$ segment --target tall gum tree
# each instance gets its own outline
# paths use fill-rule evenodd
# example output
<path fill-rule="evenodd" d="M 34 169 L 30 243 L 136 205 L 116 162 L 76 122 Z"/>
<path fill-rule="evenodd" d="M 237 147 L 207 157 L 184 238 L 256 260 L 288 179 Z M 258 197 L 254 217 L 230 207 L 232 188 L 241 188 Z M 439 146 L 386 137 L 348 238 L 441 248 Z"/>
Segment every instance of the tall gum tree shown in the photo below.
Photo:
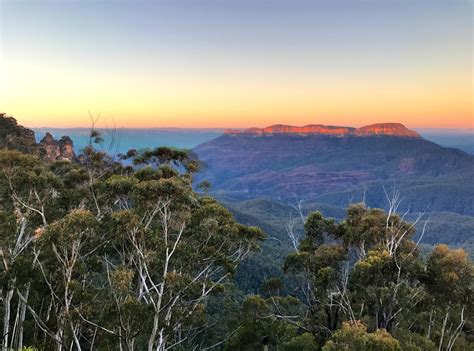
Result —
<path fill-rule="evenodd" d="M 188 151 L 160 148 L 138 152 L 133 150 L 123 156 L 121 162 L 93 148 L 94 141 L 101 141 L 95 133 L 90 145 L 85 148 L 77 163 L 67 162 L 44 163 L 35 157 L 12 151 L 0 151 L 1 231 L 2 281 L 3 349 L 22 347 L 23 334 L 27 336 L 27 343 L 46 349 L 73 349 L 94 348 L 166 350 L 172 347 L 193 348 L 200 344 L 199 335 L 209 328 L 205 312 L 209 297 L 224 290 L 237 266 L 247 255 L 256 250 L 263 235 L 261 230 L 236 223 L 229 211 L 212 199 L 195 193 L 192 186 L 193 174 L 200 168 L 197 160 Z M 24 334 L 23 322 L 26 318 L 30 320 L 28 333 Z M 16 316 L 11 312 L 16 307 Z"/>

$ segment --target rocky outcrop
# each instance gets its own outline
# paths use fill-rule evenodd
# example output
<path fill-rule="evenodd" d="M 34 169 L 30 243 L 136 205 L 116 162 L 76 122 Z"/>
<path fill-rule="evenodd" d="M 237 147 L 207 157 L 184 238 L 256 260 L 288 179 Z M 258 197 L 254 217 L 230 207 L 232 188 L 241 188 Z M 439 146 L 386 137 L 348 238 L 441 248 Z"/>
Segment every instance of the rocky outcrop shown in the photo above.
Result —
<path fill-rule="evenodd" d="M 63 160 L 70 161 L 76 158 L 73 148 L 73 143 L 71 139 L 67 136 L 63 136 L 59 141 L 55 140 L 51 134 L 47 132 L 44 137 L 39 144 L 39 148 L 42 154 L 42 157 L 49 161 L 58 160 Z"/>
<path fill-rule="evenodd" d="M 25 153 L 36 154 L 46 161 L 53 161 L 60 160 L 71 161 L 76 160 L 76 156 L 74 152 L 72 139 L 64 135 L 60 140 L 55 140 L 50 133 L 46 133 L 45 137 L 38 143 L 36 143 L 35 132 L 18 124 L 15 118 L 7 116 L 5 113 L 0 113 L 0 148 L 15 149 Z"/>
<path fill-rule="evenodd" d="M 308 134 L 317 134 L 337 136 L 344 136 L 348 135 L 361 136 L 382 135 L 415 138 L 422 138 L 419 134 L 407 128 L 402 124 L 398 123 L 380 123 L 358 128 L 335 126 L 328 126 L 316 124 L 312 124 L 300 127 L 296 126 L 278 124 L 262 128 L 253 128 L 242 130 L 231 129 L 223 131 L 226 134 L 252 134 L 256 135 L 275 134 L 299 134 L 303 135 Z"/>
<path fill-rule="evenodd" d="M 357 129 L 355 133 L 357 135 L 363 136 L 370 135 L 386 135 L 408 137 L 421 138 L 421 136 L 416 132 L 407 128 L 403 124 L 397 123 L 377 123 L 379 124 L 374 124 L 362 127 Z"/>
<path fill-rule="evenodd" d="M 0 113 L 0 147 L 4 147 L 10 149 L 16 149 L 26 153 L 37 153 L 37 145 L 35 139 L 35 133 L 31 130 L 24 127 L 18 124 L 16 120 L 12 117 L 7 116 L 5 113 Z"/>

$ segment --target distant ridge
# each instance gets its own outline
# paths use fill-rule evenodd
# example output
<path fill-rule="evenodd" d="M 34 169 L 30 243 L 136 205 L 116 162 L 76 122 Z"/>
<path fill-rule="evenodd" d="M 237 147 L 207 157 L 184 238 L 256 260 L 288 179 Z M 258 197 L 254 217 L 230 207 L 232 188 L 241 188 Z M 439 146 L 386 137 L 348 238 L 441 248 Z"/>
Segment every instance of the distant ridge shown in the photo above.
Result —
<path fill-rule="evenodd" d="M 382 135 L 415 138 L 421 138 L 421 136 L 416 132 L 407 128 L 402 123 L 377 123 L 358 128 L 339 126 L 329 126 L 317 124 L 312 124 L 304 126 L 296 126 L 279 124 L 273 125 L 263 128 L 251 128 L 243 130 L 232 129 L 228 129 L 223 132 L 226 134 L 252 134 L 256 135 L 273 134 L 318 134 L 338 136 L 344 136 L 348 135 L 361 136 Z"/>

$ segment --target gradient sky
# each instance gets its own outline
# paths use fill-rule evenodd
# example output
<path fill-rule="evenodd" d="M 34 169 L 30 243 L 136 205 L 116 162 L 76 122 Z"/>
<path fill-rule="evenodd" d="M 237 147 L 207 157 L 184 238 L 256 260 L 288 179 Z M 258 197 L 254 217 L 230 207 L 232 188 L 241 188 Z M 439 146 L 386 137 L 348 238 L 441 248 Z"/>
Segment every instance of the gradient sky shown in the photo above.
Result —
<path fill-rule="evenodd" d="M 412 127 L 444 127 L 473 128 L 473 77 L 472 0 L 352 0 L 302 1 L 252 0 L 94 1 L 90 0 L 34 1 L 0 0 L 0 109 L 16 117 L 20 122 L 32 127 L 45 126 L 67 127 L 89 126 L 88 110 L 102 114 L 103 119 L 120 127 L 247 127 L 283 123 L 299 125 L 314 123 L 358 126 L 375 122 L 397 121 Z"/>

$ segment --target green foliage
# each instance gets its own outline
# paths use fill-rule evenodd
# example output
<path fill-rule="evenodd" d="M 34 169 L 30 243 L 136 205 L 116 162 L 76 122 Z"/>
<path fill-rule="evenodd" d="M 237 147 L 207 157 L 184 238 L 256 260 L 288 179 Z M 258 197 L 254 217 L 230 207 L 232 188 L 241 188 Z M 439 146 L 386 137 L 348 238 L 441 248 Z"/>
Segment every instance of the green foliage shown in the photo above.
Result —
<path fill-rule="evenodd" d="M 441 244 L 436 246 L 428 258 L 426 273 L 426 278 L 427 284 L 434 297 L 438 302 L 447 301 L 452 301 L 467 302 L 472 296 L 472 286 L 466 283 L 472 281 L 474 277 L 474 270 L 466 254 L 463 249 L 450 250 L 447 245 Z"/>
<path fill-rule="evenodd" d="M 314 338 L 312 334 L 308 333 L 303 333 L 303 334 L 293 337 L 290 341 L 284 342 L 282 346 L 282 350 L 287 351 L 312 351 L 317 350 L 317 345 Z"/>
<path fill-rule="evenodd" d="M 272 302 L 257 295 L 251 295 L 246 298 L 243 303 L 239 312 L 236 331 L 229 341 L 226 346 L 226 350 L 278 350 L 280 346 L 288 343 L 288 351 L 294 346 L 309 342 L 312 339 L 307 337 L 298 338 L 297 329 L 293 325 L 286 323 L 273 315 L 273 310 L 274 306 Z M 296 306 L 294 299 L 283 298 L 278 300 L 286 311 L 290 310 Z"/>
<path fill-rule="evenodd" d="M 383 329 L 378 329 L 372 333 L 368 333 L 365 325 L 357 321 L 352 323 L 344 322 L 341 329 L 335 332 L 334 334 L 325 345 L 322 350 L 325 351 L 341 351 L 345 350 L 349 351 L 401 351 L 400 343 Z"/>
<path fill-rule="evenodd" d="M 401 345 L 407 349 L 430 349 L 434 344 L 446 347 L 458 347 L 463 344 L 469 329 L 473 311 L 472 292 L 474 280 L 472 263 L 462 249 L 451 250 L 445 245 L 437 246 L 424 262 L 413 239 L 415 233 L 414 226 L 394 214 L 388 214 L 379 209 L 369 209 L 359 203 L 348 207 L 347 217 L 338 223 L 324 217 L 318 212 L 309 215 L 305 225 L 305 236 L 301 241 L 297 251 L 289 254 L 284 263 L 284 271 L 291 275 L 300 288 L 293 293 L 301 302 L 304 312 L 297 318 L 292 317 L 288 322 L 297 324 L 303 329 L 310 332 L 319 346 L 325 345 L 326 349 L 351 349 L 349 345 L 354 344 L 355 349 L 384 349 L 383 343 L 388 340 L 388 349 L 399 349 L 399 342 L 392 342 L 390 332 L 399 335 Z M 348 340 L 349 335 L 361 334 L 357 340 Z M 341 328 L 343 319 L 352 321 Z M 368 334 L 366 325 L 376 332 Z"/>
<path fill-rule="evenodd" d="M 63 162 L 45 163 L 33 156 L 14 151 L 0 150 L 0 239 L 2 292 L 3 335 L 15 334 L 10 338 L 5 338 L 3 348 L 21 347 L 23 342 L 46 350 L 65 345 L 78 349 L 94 341 L 99 349 L 126 349 L 164 348 L 176 343 L 185 348 L 196 342 L 205 345 L 207 341 L 204 337 L 210 317 L 206 311 L 209 299 L 223 293 L 230 284 L 237 265 L 250 253 L 259 249 L 258 244 L 264 237 L 260 229 L 237 224 L 230 212 L 212 198 L 199 196 L 192 188 L 192 177 L 199 164 L 187 151 L 164 148 L 139 152 L 130 152 L 127 156 L 135 166 L 122 165 L 103 152 L 96 151 L 92 145 L 101 142 L 99 134 L 92 132 L 90 145 L 79 158 L 80 163 Z"/>
<path fill-rule="evenodd" d="M 434 351 L 438 350 L 434 342 L 422 335 L 412 332 L 408 330 L 404 330 L 394 336 L 399 340 L 402 351 Z"/>

